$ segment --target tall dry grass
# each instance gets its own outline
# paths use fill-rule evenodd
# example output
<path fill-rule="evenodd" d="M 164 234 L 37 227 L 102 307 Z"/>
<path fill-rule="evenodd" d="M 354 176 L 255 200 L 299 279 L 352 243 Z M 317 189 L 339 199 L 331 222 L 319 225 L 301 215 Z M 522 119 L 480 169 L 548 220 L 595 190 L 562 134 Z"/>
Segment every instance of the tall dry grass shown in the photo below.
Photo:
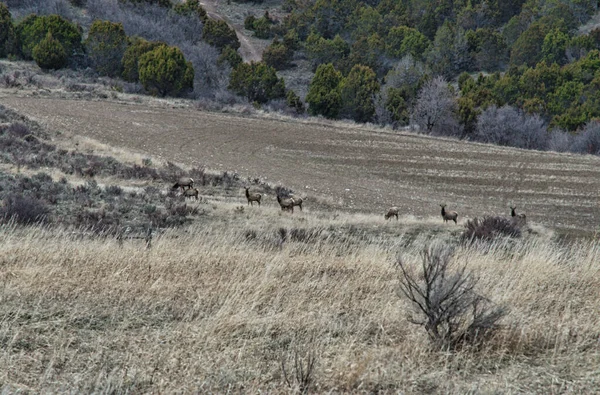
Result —
<path fill-rule="evenodd" d="M 294 392 L 300 390 L 294 375 L 294 358 L 305 365 L 310 356 L 316 360 L 309 392 L 493 393 L 498 392 L 580 393 L 597 391 L 600 375 L 600 317 L 600 243 L 591 240 L 563 246 L 539 237 L 512 243 L 497 242 L 489 248 L 457 248 L 455 259 L 480 277 L 478 292 L 509 308 L 500 331 L 482 349 L 445 352 L 431 348 L 424 330 L 407 322 L 410 304 L 398 296 L 398 274 L 394 266 L 398 253 L 410 265 L 419 266 L 421 249 L 432 239 L 456 239 L 444 225 L 413 219 L 391 224 L 378 217 L 328 213 L 281 214 L 275 207 L 249 208 L 237 213 L 229 206 L 220 206 L 222 221 L 205 222 L 186 230 L 169 231 L 154 238 L 151 249 L 146 249 L 142 240 L 126 241 L 121 247 L 115 239 L 79 239 L 68 232 L 37 227 L 23 228 L 6 225 L 0 231 L 0 383 L 7 391 L 90 392 Z M 286 360 L 289 386 L 280 367 Z"/>

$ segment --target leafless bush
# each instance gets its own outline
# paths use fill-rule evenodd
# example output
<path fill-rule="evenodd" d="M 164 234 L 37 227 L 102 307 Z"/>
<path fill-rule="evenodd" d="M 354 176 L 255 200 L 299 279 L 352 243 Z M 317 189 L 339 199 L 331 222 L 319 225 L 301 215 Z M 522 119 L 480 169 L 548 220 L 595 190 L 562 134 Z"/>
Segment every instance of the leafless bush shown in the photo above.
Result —
<path fill-rule="evenodd" d="M 426 82 L 419 92 L 411 117 L 411 123 L 417 125 L 421 132 L 434 135 L 457 136 L 461 136 L 461 129 L 456 116 L 457 106 L 456 98 L 451 88 L 443 77 L 438 77 Z"/>
<path fill-rule="evenodd" d="M 465 230 L 460 237 L 462 242 L 470 243 L 476 241 L 492 241 L 500 237 L 521 237 L 521 224 L 505 217 L 499 216 L 486 216 L 481 219 L 477 218 L 468 221 L 465 225 Z"/>
<path fill-rule="evenodd" d="M 49 212 L 47 205 L 39 199 L 17 194 L 10 194 L 4 198 L 4 202 L 3 207 L 0 208 L 0 217 L 10 220 L 13 220 L 21 224 L 30 224 L 46 222 L 48 220 L 47 216 Z"/>
<path fill-rule="evenodd" d="M 478 280 L 474 275 L 466 270 L 466 266 L 452 267 L 453 250 L 441 244 L 432 244 L 422 252 L 422 272 L 414 273 L 411 268 L 400 259 L 396 263 L 401 273 L 400 278 L 400 294 L 409 300 L 415 312 L 408 317 L 410 322 L 424 327 L 434 346 L 444 349 L 452 349 L 465 344 L 480 344 L 491 336 L 498 325 L 499 320 L 507 313 L 504 308 L 495 306 L 486 298 L 478 294 L 475 290 Z"/>
<path fill-rule="evenodd" d="M 73 19 L 75 15 L 71 6 L 67 0 L 6 0 L 5 2 L 10 9 L 13 16 L 17 20 L 30 14 L 34 13 L 40 15 L 45 15 L 56 14 L 64 17 L 68 19 Z"/>
<path fill-rule="evenodd" d="M 571 152 L 586 154 L 596 155 L 600 155 L 600 122 L 589 122 L 574 138 L 571 147 Z"/>
<path fill-rule="evenodd" d="M 549 132 L 548 146 L 548 150 L 558 152 L 569 152 L 573 143 L 573 139 L 572 135 L 567 132 L 557 129 L 555 129 Z"/>
<path fill-rule="evenodd" d="M 316 354 L 312 350 L 306 353 L 304 357 L 300 356 L 299 350 L 294 350 L 292 359 L 293 364 L 291 370 L 288 367 L 290 363 L 289 358 L 282 357 L 281 362 L 281 369 L 283 377 L 288 386 L 293 389 L 297 389 L 299 393 L 304 394 L 308 393 L 314 380 L 314 372 L 317 360 Z"/>
<path fill-rule="evenodd" d="M 532 115 L 526 114 L 510 106 L 498 107 L 492 106 L 484 110 L 479 117 L 476 131 L 473 136 L 475 140 L 487 143 L 492 143 L 498 145 L 530 149 L 544 150 L 548 148 L 548 138 L 549 138 L 544 120 L 537 114 Z"/>

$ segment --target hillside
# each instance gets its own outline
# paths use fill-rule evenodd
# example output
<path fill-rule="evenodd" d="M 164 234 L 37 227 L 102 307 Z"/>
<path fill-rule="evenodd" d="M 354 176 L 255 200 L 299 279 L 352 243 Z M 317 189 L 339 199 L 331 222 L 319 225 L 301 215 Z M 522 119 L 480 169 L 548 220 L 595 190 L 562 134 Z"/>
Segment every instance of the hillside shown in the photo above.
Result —
<path fill-rule="evenodd" d="M 516 204 L 534 222 L 570 233 L 591 233 L 597 231 L 600 218 L 597 209 L 599 203 L 600 161 L 598 157 L 522 150 L 378 129 L 363 128 L 357 125 L 248 116 L 200 111 L 184 106 L 173 108 L 164 102 L 142 105 L 131 102 L 69 100 L 5 94 L 1 97 L 2 103 L 42 123 L 50 129 L 71 136 L 86 136 L 116 147 L 131 149 L 144 154 L 190 165 L 237 172 L 245 177 L 256 177 L 274 184 L 283 184 L 308 197 L 307 207 L 322 202 L 350 211 L 381 213 L 391 205 L 398 205 L 403 213 L 425 218 L 439 215 L 439 204 L 445 203 L 460 213 L 461 219 L 489 214 L 509 214 L 509 204 Z M 276 204 L 272 196 L 269 204 Z"/>

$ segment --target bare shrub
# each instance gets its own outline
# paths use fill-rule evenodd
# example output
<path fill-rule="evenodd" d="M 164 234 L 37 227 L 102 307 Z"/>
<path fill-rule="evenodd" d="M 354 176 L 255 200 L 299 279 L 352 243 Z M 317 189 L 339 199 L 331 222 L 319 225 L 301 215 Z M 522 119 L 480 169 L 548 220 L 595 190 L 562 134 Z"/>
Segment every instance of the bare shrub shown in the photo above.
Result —
<path fill-rule="evenodd" d="M 549 138 L 544 120 L 537 114 L 532 115 L 526 114 L 517 109 L 510 106 L 499 107 L 491 106 L 482 112 L 478 120 L 477 129 L 473 136 L 475 140 L 487 143 L 492 143 L 497 145 L 517 147 L 520 148 L 544 150 L 548 148 L 548 140 Z"/>
<path fill-rule="evenodd" d="M 500 237 L 521 237 L 521 228 L 520 224 L 508 218 L 500 216 L 486 216 L 482 218 L 475 218 L 468 221 L 465 225 L 465 230 L 461 236 L 461 242 L 487 241 L 492 241 Z"/>
<path fill-rule="evenodd" d="M 574 138 L 571 147 L 571 152 L 586 154 L 596 155 L 600 155 L 600 122 L 589 122 Z"/>
<path fill-rule="evenodd" d="M 495 306 L 486 298 L 475 291 L 478 280 L 472 273 L 467 271 L 465 266 L 454 267 L 452 263 L 453 249 L 436 242 L 423 250 L 422 255 L 422 272 L 414 273 L 411 268 L 399 258 L 396 265 L 400 270 L 400 294 L 409 300 L 415 312 L 408 318 L 411 323 L 424 327 L 433 345 L 443 349 L 454 349 L 458 346 L 468 344 L 480 344 L 489 338 L 497 328 L 499 320 L 506 314 L 506 310 L 502 307 Z"/>
<path fill-rule="evenodd" d="M 555 129 L 549 132 L 549 136 L 547 149 L 551 151 L 560 152 L 569 152 L 573 143 L 573 139 L 572 135 L 567 132 L 557 129 Z"/>
<path fill-rule="evenodd" d="M 294 350 L 292 360 L 293 364 L 290 370 L 289 366 L 290 362 L 290 358 L 282 357 L 281 362 L 281 369 L 284 380 L 290 388 L 295 389 L 302 394 L 308 393 L 314 380 L 314 372 L 317 360 L 316 354 L 312 351 L 307 352 L 304 357 L 301 356 L 298 350 Z"/>
<path fill-rule="evenodd" d="M 39 199 L 17 194 L 11 194 L 5 197 L 3 206 L 0 210 L 0 216 L 7 220 L 13 220 L 21 224 L 27 224 L 42 223 L 48 220 L 47 216 L 50 210 L 44 202 Z"/>
<path fill-rule="evenodd" d="M 437 77 L 427 82 L 426 82 L 419 92 L 411 117 L 411 123 L 417 125 L 421 132 L 433 135 L 448 136 L 461 136 L 461 128 L 456 116 L 457 106 L 456 98 L 453 91 L 446 81 L 443 77 Z"/>

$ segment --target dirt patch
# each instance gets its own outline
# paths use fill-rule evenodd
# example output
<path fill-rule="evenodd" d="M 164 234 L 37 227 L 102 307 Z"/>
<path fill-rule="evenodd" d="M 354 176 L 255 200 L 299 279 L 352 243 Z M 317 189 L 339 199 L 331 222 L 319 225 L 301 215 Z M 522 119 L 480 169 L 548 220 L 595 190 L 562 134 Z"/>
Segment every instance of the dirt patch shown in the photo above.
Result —
<path fill-rule="evenodd" d="M 508 215 L 511 202 L 527 215 L 529 221 L 573 232 L 592 232 L 598 229 L 600 198 L 600 161 L 598 157 L 530 151 L 454 141 L 404 133 L 381 132 L 360 128 L 247 117 L 230 114 L 204 112 L 182 108 L 162 108 L 105 101 L 79 101 L 10 96 L 2 98 L 2 103 L 46 125 L 52 130 L 86 136 L 110 145 L 131 149 L 164 159 L 221 170 L 235 171 L 244 176 L 262 177 L 271 182 L 284 184 L 309 197 L 305 205 L 310 209 L 310 197 L 327 198 L 346 209 L 356 211 L 382 212 L 391 205 L 399 206 L 404 214 L 423 216 L 439 216 L 439 203 L 447 203 L 449 209 L 458 211 L 460 224 L 467 217 L 494 214 Z"/>

